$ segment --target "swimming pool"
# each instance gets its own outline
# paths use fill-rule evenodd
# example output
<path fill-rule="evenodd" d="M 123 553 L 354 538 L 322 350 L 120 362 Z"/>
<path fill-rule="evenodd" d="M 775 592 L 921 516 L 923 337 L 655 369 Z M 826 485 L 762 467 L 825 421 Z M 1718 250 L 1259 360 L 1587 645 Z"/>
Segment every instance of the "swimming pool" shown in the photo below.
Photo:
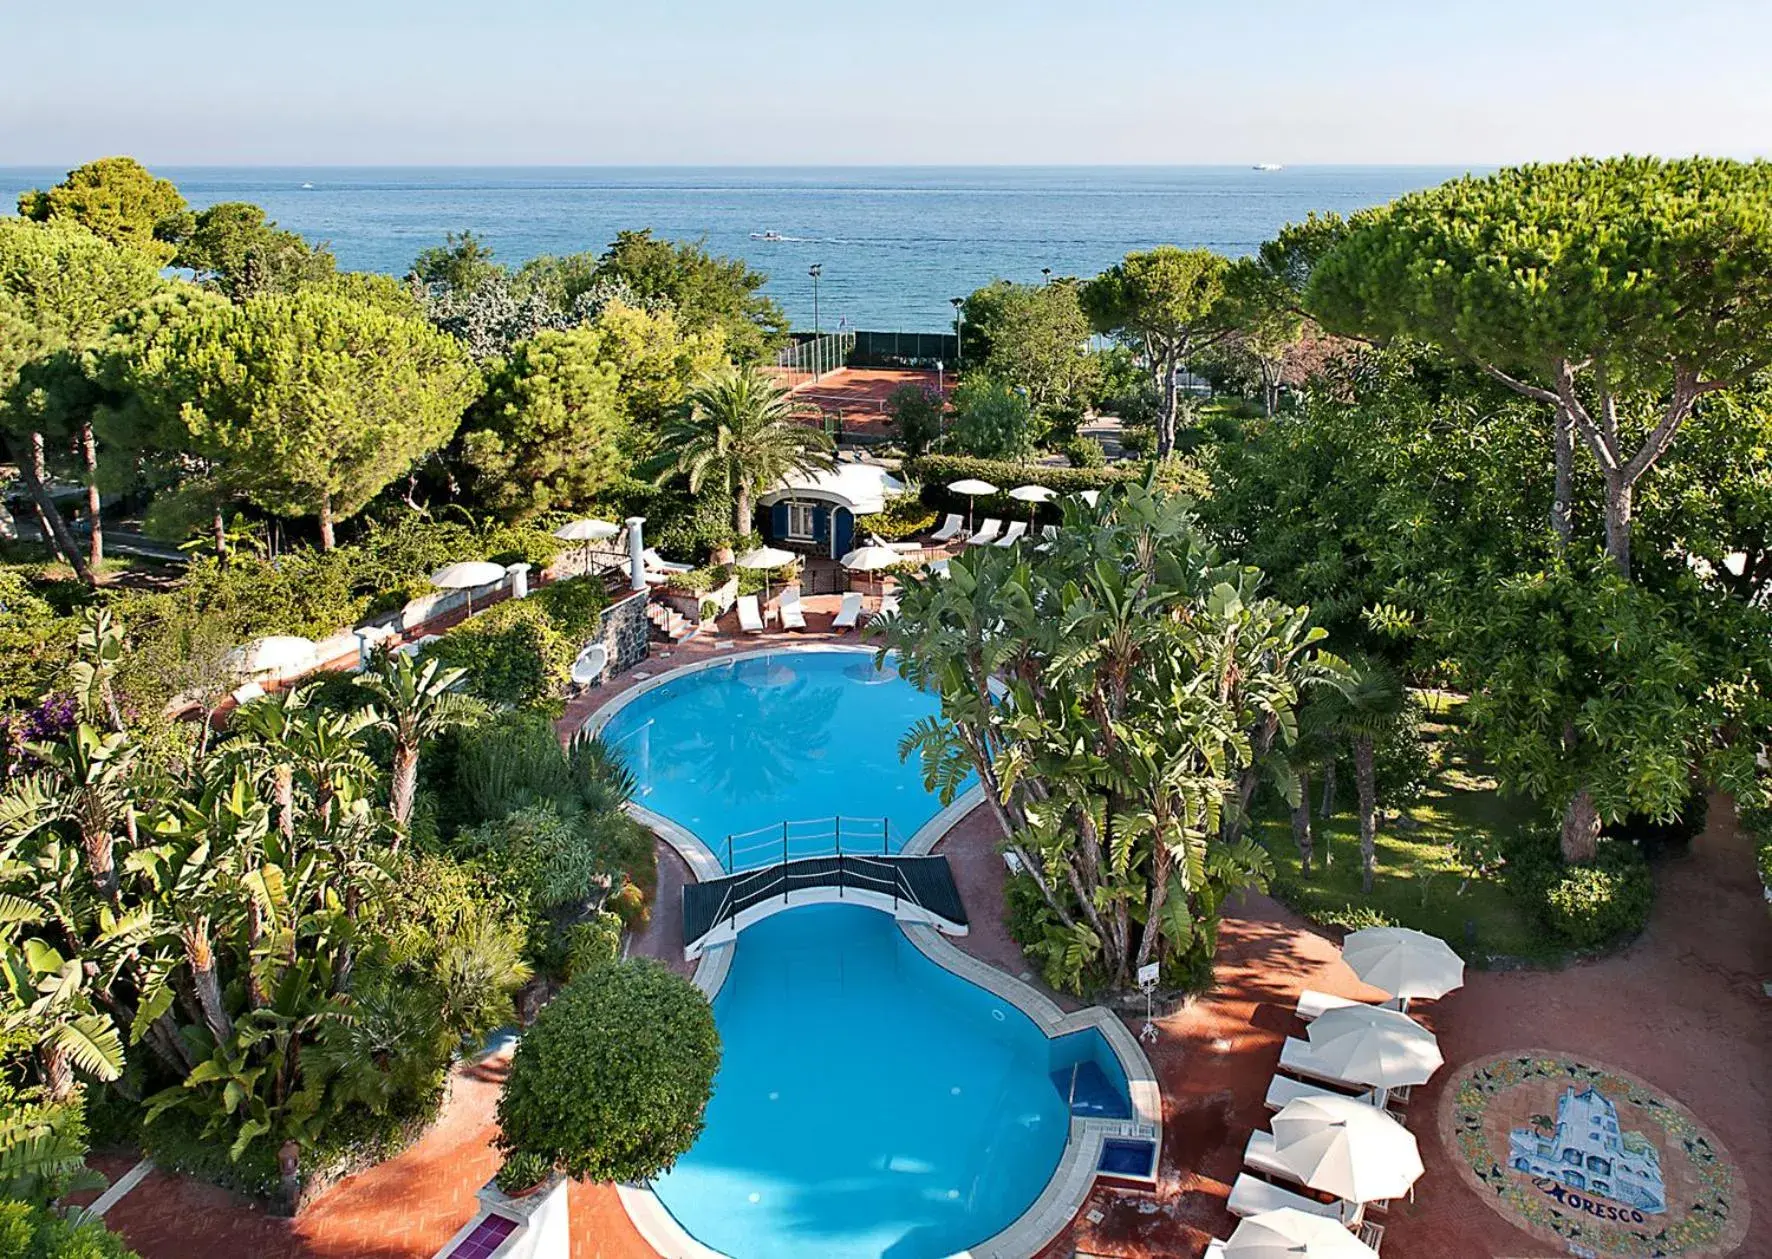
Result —
<path fill-rule="evenodd" d="M 840 817 L 845 851 L 896 851 L 941 809 L 940 801 L 924 789 L 918 762 L 899 759 L 898 742 L 918 721 L 939 715 L 939 699 L 900 678 L 890 664 L 876 669 L 872 651 L 804 648 L 748 654 L 674 675 L 625 701 L 601 729 L 603 739 L 628 765 L 637 779 L 636 803 L 695 834 L 729 869 L 744 869 L 781 860 L 785 823 L 790 857 L 830 852 L 836 839 L 826 820 Z"/>
<path fill-rule="evenodd" d="M 1130 1114 L 1124 1074 L 1100 1033 L 1090 1030 L 1050 1040 L 1017 1006 L 936 965 L 906 938 L 889 914 L 855 906 L 817 905 L 792 909 L 748 928 L 738 938 L 729 973 L 713 1004 L 725 1051 L 702 1138 L 652 1190 L 678 1223 L 700 1242 L 737 1259 L 936 1259 L 978 1245 L 1015 1221 L 1046 1188 L 1067 1142 L 1073 1098 L 1080 1114 Z"/>

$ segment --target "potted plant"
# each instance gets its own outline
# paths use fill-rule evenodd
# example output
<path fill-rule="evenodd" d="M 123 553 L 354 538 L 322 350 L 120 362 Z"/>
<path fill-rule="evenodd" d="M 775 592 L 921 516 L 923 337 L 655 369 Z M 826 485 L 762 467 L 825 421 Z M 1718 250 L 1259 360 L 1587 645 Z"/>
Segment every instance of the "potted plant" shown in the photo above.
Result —
<path fill-rule="evenodd" d="M 519 1149 L 507 1155 L 494 1178 L 497 1188 L 509 1198 L 518 1199 L 527 1197 L 539 1190 L 552 1178 L 554 1168 L 549 1159 L 539 1153 Z"/>

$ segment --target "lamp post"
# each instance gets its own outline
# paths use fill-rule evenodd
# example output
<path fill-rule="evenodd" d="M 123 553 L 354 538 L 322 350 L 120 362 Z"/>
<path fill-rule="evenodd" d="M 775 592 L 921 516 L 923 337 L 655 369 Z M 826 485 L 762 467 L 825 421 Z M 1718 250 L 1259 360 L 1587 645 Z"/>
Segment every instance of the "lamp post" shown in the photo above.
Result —
<path fill-rule="evenodd" d="M 1049 284 L 1051 280 L 1052 270 L 1049 266 L 1041 269 L 1044 280 L 1045 283 Z"/>
<path fill-rule="evenodd" d="M 961 345 L 963 313 L 962 309 L 965 298 L 954 297 L 949 299 L 955 311 L 955 317 L 954 321 L 956 336 L 956 370 L 963 370 L 963 349 Z"/>
<path fill-rule="evenodd" d="M 814 340 L 813 344 L 814 364 L 814 379 L 817 383 L 822 378 L 822 349 L 820 341 L 819 281 L 822 273 L 822 262 L 810 265 L 808 272 L 813 284 L 814 310 Z"/>

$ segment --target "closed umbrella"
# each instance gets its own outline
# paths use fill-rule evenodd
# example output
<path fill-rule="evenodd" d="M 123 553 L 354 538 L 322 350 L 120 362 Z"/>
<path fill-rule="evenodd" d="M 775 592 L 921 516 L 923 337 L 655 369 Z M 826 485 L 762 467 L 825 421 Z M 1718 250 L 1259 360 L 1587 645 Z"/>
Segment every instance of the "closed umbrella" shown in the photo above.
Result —
<path fill-rule="evenodd" d="M 997 486 L 979 479 L 963 479 L 947 485 L 947 488 L 952 492 L 967 496 L 969 500 L 968 515 L 968 533 L 972 530 L 974 501 L 978 496 L 998 493 Z"/>
<path fill-rule="evenodd" d="M 1223 1259 L 1376 1259 L 1378 1254 L 1336 1219 L 1315 1215 L 1293 1208 L 1281 1208 L 1242 1219 L 1223 1248 Z"/>
<path fill-rule="evenodd" d="M 738 567 L 750 570 L 762 570 L 767 572 L 795 562 L 798 558 L 797 554 L 778 548 L 764 546 L 754 549 L 737 558 L 736 563 Z M 766 575 L 763 603 L 767 604 L 769 592 L 768 580 Z"/>
<path fill-rule="evenodd" d="M 576 519 L 553 531 L 552 536 L 563 541 L 575 541 L 583 543 L 584 570 L 589 571 L 589 552 L 591 542 L 606 541 L 619 535 L 622 531 L 622 526 L 607 521 L 592 519 Z"/>
<path fill-rule="evenodd" d="M 1464 985 L 1464 962 L 1443 939 L 1409 928 L 1384 926 L 1363 929 L 1346 936 L 1341 953 L 1344 961 L 1362 981 L 1399 998 L 1437 998 Z"/>
<path fill-rule="evenodd" d="M 1029 527 L 1034 523 L 1035 506 L 1056 497 L 1056 491 L 1034 483 L 1013 488 L 1007 492 L 1011 499 L 1026 502 L 1030 505 Z"/>
<path fill-rule="evenodd" d="M 228 662 L 243 675 L 252 676 L 269 673 L 282 675 L 285 671 L 313 664 L 316 645 L 311 639 L 290 635 L 270 635 L 253 641 L 229 654 Z"/>
<path fill-rule="evenodd" d="M 1356 1005 L 1327 1011 L 1310 1024 L 1308 1033 L 1313 1064 L 1342 1079 L 1384 1089 L 1424 1084 L 1444 1062 L 1435 1037 L 1422 1026 L 1399 1011 L 1364 1005 Z"/>
<path fill-rule="evenodd" d="M 1271 1122 L 1275 1156 L 1307 1186 L 1357 1203 L 1403 1196 L 1423 1173 L 1416 1138 L 1386 1112 L 1352 1097 L 1297 1097 L 1276 1113 Z"/>
<path fill-rule="evenodd" d="M 430 578 L 431 585 L 446 590 L 462 590 L 468 592 L 467 613 L 472 616 L 472 590 L 503 581 L 507 574 L 503 566 L 485 561 L 465 561 L 449 565 L 434 572 Z"/>

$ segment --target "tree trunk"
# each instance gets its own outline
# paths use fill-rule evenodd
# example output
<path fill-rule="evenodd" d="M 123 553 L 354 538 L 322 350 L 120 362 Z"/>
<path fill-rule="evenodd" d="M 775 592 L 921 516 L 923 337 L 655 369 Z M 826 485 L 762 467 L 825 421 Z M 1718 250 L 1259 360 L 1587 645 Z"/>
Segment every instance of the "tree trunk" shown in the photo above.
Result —
<path fill-rule="evenodd" d="M 1176 378 L 1177 355 L 1171 353 L 1163 355 L 1162 364 L 1163 379 L 1159 382 L 1159 418 L 1156 453 L 1159 458 L 1167 457 L 1175 448 L 1178 392 Z"/>
<path fill-rule="evenodd" d="M 1337 760 L 1331 757 L 1325 768 L 1319 816 L 1326 821 L 1333 816 L 1337 782 Z"/>
<path fill-rule="evenodd" d="M 65 1050 L 53 1040 L 45 1040 L 40 1047 L 40 1056 L 47 1094 L 51 1102 L 64 1103 L 73 1099 L 77 1091 L 73 1069 Z"/>
<path fill-rule="evenodd" d="M 1614 562 L 1622 576 L 1628 579 L 1631 574 L 1631 524 L 1633 512 L 1634 484 L 1626 481 L 1621 473 L 1607 472 L 1605 479 L 1605 533 L 1607 554 Z"/>
<path fill-rule="evenodd" d="M 233 1025 L 223 1003 L 211 944 L 207 936 L 207 922 L 200 921 L 181 929 L 181 936 L 196 995 L 206 1027 L 218 1044 L 226 1044 L 232 1037 Z"/>
<path fill-rule="evenodd" d="M 1291 816 L 1293 837 L 1300 856 L 1302 878 L 1309 879 L 1312 873 L 1313 843 L 1310 800 L 1310 774 L 1307 768 L 1299 774 L 1299 801 L 1292 807 Z"/>
<path fill-rule="evenodd" d="M 18 468 L 45 532 L 45 542 L 73 567 L 79 579 L 89 585 L 94 584 L 93 574 L 80 548 L 46 489 L 46 468 L 41 434 L 33 431 L 30 435 L 30 454 L 28 459 L 19 459 L 9 439 L 6 443 L 7 454 Z"/>
<path fill-rule="evenodd" d="M 212 515 L 212 526 L 213 538 L 217 556 L 225 561 L 228 555 L 228 547 L 225 520 L 221 509 L 218 505 Z"/>
<path fill-rule="evenodd" d="M 1354 742 L 1353 753 L 1356 772 L 1362 869 L 1362 892 L 1371 893 L 1375 872 L 1375 752 L 1371 737 L 1359 737 Z"/>
<path fill-rule="evenodd" d="M 1156 839 L 1152 855 L 1151 888 L 1147 902 L 1145 922 L 1134 964 L 1140 967 L 1148 963 L 1160 930 L 1161 912 L 1168 897 L 1172 859 L 1167 846 L 1160 835 Z M 1124 984 L 1124 975 L 1119 983 Z"/>
<path fill-rule="evenodd" d="M 734 519 L 736 532 L 742 537 L 747 536 L 753 532 L 754 522 L 750 491 L 749 486 L 741 483 L 738 487 L 735 496 L 735 510 Z"/>
<path fill-rule="evenodd" d="M 415 745 L 400 743 L 394 749 L 390 795 L 390 808 L 395 820 L 404 828 L 409 820 L 414 800 L 419 759 L 419 748 Z M 392 841 L 392 850 L 397 852 L 400 834 L 396 833 Z"/>
<path fill-rule="evenodd" d="M 98 479 L 96 439 L 92 423 L 88 420 L 80 425 L 79 440 L 86 481 L 87 511 L 90 528 L 88 560 L 95 572 L 102 566 L 104 555 L 101 513 L 102 507 Z"/>
<path fill-rule="evenodd" d="M 260 1009 L 269 1003 L 257 969 L 258 950 L 262 941 L 264 927 L 262 909 L 256 897 L 248 894 L 246 927 L 247 933 L 247 952 L 245 975 L 248 1002 L 251 1009 Z"/>
<path fill-rule="evenodd" d="M 1565 810 L 1561 832 L 1561 849 L 1564 860 L 1571 864 L 1589 863 L 1596 857 L 1601 821 L 1590 793 L 1584 785 L 1576 791 Z"/>
<path fill-rule="evenodd" d="M 321 547 L 322 551 L 331 551 L 334 547 L 334 524 L 332 510 L 332 499 L 330 493 L 322 494 L 319 510 L 319 524 Z"/>
<path fill-rule="evenodd" d="M 277 765 L 273 771 L 277 829 L 286 842 L 294 837 L 294 796 L 293 789 L 294 767 L 286 763 Z"/>
<path fill-rule="evenodd" d="M 1566 408 L 1560 406 L 1554 411 L 1553 432 L 1554 454 L 1554 487 L 1551 511 L 1551 525 L 1560 550 L 1566 550 L 1572 536 L 1572 511 L 1575 426 L 1573 418 Z"/>
<path fill-rule="evenodd" d="M 114 863 L 114 838 L 107 829 L 82 830 L 81 838 L 88 874 L 112 908 L 121 909 L 120 890 Z"/>

